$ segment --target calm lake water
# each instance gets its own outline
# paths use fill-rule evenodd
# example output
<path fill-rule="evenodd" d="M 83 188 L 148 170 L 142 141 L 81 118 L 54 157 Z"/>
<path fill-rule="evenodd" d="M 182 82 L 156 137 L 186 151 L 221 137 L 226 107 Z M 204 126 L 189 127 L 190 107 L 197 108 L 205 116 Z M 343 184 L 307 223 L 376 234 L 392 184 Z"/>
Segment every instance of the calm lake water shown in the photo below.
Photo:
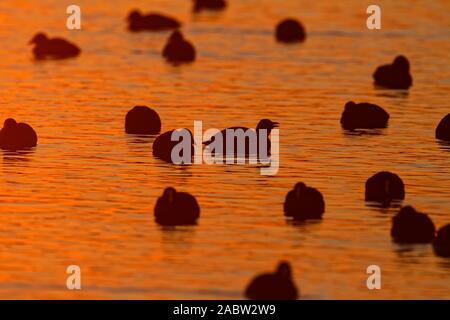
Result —
<path fill-rule="evenodd" d="M 364 183 L 369 176 L 384 169 L 398 173 L 406 184 L 405 202 L 430 215 L 437 227 L 450 223 L 450 148 L 434 140 L 435 126 L 450 110 L 449 94 L 450 84 L 450 1 L 376 1 L 382 10 L 382 31 L 369 31 L 366 27 L 366 1 L 229 0 L 229 8 L 221 13 L 193 15 L 190 0 L 124 1 L 77 0 L 82 10 L 82 31 L 65 30 L 67 1 L 51 0 L 33 1 L 3 0 L 0 4 L 0 122 L 10 116 L 33 125 L 40 138 L 36 150 L 25 154 L 0 153 L 0 298 L 240 299 L 250 278 L 261 272 L 272 270 L 281 258 L 292 262 L 295 278 L 304 299 L 351 299 L 450 298 L 450 260 L 436 257 L 430 245 L 397 246 L 390 239 L 391 219 L 398 209 L 380 209 L 364 204 Z M 152 139 L 123 134 L 125 113 L 135 105 L 149 105 L 161 115 L 163 131 L 183 127 L 193 128 L 193 120 L 202 120 L 204 128 L 221 128 L 237 125 L 254 127 L 262 117 L 280 122 L 280 170 L 276 176 L 261 176 L 257 166 L 200 165 L 177 167 L 152 158 Z M 165 63 L 160 54 L 169 33 L 127 33 L 124 19 L 131 8 L 168 13 L 182 20 L 184 35 L 196 45 L 199 59 L 193 64 L 175 68 Z M 196 195 L 202 211 L 198 226 L 165 230 L 153 222 L 153 206 L 167 185 Z M 285 195 L 299 180 L 319 189 L 326 199 L 326 211 L 322 222 L 294 225 L 284 219 L 282 207 Z M 340 127 L 339 118 L 347 100 L 377 103 L 391 114 L 389 127 L 374 134 L 348 135 Z M 34 63 L 27 43 L 38 30 L 70 39 L 84 50 L 78 59 Z M 374 89 L 371 76 L 377 66 L 390 62 L 401 52 L 411 60 L 414 85 L 408 93 Z M 275 43 L 272 30 L 279 20 L 292 15 L 302 20 L 309 36 L 304 44 L 287 46 Z M 83 290 L 74 292 L 66 289 L 66 267 L 73 264 L 81 266 Z M 382 290 L 368 291 L 366 268 L 373 263 L 382 267 Z"/>

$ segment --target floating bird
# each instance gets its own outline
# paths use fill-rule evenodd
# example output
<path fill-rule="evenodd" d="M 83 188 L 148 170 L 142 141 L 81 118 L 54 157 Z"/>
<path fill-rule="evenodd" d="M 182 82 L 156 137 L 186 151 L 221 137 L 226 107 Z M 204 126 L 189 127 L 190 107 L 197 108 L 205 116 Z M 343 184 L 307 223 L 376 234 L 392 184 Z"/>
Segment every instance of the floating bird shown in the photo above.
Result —
<path fill-rule="evenodd" d="M 216 11 L 225 9 L 227 5 L 226 1 L 224 0 L 194 0 L 194 11 L 197 12 L 204 10 L 212 10 Z"/>
<path fill-rule="evenodd" d="M 294 19 L 285 19 L 276 26 L 276 30 L 275 34 L 277 41 L 287 43 L 301 42 L 305 40 L 306 36 L 305 30 L 302 24 L 298 21 Z"/>
<path fill-rule="evenodd" d="M 61 38 L 50 38 L 44 33 L 38 33 L 33 37 L 29 43 L 35 45 L 33 52 L 36 59 L 40 60 L 48 58 L 55 59 L 61 59 L 70 58 L 78 56 L 81 52 L 80 48 L 66 40 Z"/>
<path fill-rule="evenodd" d="M 175 130 L 168 131 L 158 136 L 155 140 L 153 144 L 152 149 L 154 157 L 158 158 L 167 162 L 172 163 L 181 164 L 176 161 L 172 157 L 172 152 L 175 147 L 180 144 L 183 144 L 189 148 L 190 146 L 190 157 L 184 154 L 186 149 L 177 150 L 175 151 L 176 155 L 179 155 L 181 159 L 189 158 L 190 162 L 183 164 L 191 164 L 194 153 L 194 140 L 191 132 L 187 129 L 181 129 Z M 180 140 L 172 141 L 172 136 L 176 130 L 178 134 L 184 133 L 190 137 L 190 141 L 184 141 L 183 138 L 179 138 Z"/>
<path fill-rule="evenodd" d="M 262 157 L 270 156 L 271 152 L 271 142 L 269 138 L 271 131 L 279 126 L 279 123 L 266 119 L 261 119 L 256 126 L 256 130 L 245 127 L 233 127 L 222 130 L 221 132 L 213 136 L 210 140 L 203 142 L 204 145 L 209 146 L 217 140 L 215 139 L 221 139 L 222 143 L 222 150 L 214 150 L 213 154 L 219 154 L 223 155 L 234 154 L 234 156 L 243 157 L 254 155 L 254 156 L 258 155 Z M 234 139 L 233 150 L 228 150 L 227 145 L 227 139 L 231 140 L 232 137 Z M 245 144 L 242 144 L 244 150 L 239 150 L 239 146 L 243 141 L 238 140 L 239 132 L 241 132 Z M 252 146 L 252 141 L 248 138 L 253 130 L 256 141 Z M 230 135 L 235 135 L 227 137 L 227 129 Z M 247 132 L 247 136 L 243 135 Z"/>
<path fill-rule="evenodd" d="M 316 189 L 311 187 L 307 187 L 304 183 L 300 182 L 295 185 L 293 190 L 289 191 L 285 199 L 284 206 L 284 213 L 286 217 L 292 217 L 296 220 L 300 220 L 301 221 L 309 219 L 321 219 L 323 214 L 325 211 L 325 203 L 322 194 Z"/>
<path fill-rule="evenodd" d="M 433 245 L 434 251 L 438 256 L 450 258 L 450 224 L 448 224 L 440 228 L 435 239 L 434 240 Z"/>
<path fill-rule="evenodd" d="M 438 139 L 450 142 L 450 113 L 449 113 L 441 120 L 436 129 L 435 133 L 436 139 Z"/>
<path fill-rule="evenodd" d="M 391 235 L 396 243 L 429 243 L 433 241 L 436 232 L 434 224 L 430 218 L 426 214 L 418 212 L 411 206 L 402 207 L 399 212 L 393 219 Z"/>
<path fill-rule="evenodd" d="M 200 209 L 195 197 L 188 193 L 182 192 L 178 192 L 172 187 L 167 187 L 164 191 L 162 196 L 157 201 L 154 210 L 155 221 L 159 224 L 165 226 L 188 225 L 195 225 L 200 215 Z"/>
<path fill-rule="evenodd" d="M 196 51 L 194 47 L 190 42 L 185 40 L 181 32 L 177 30 L 172 33 L 167 42 L 163 50 L 163 55 L 166 59 L 168 61 L 175 64 L 193 62 L 196 58 Z"/>
<path fill-rule="evenodd" d="M 388 124 L 389 115 L 384 109 L 377 105 L 368 103 L 360 103 L 356 104 L 353 100 L 346 103 L 346 104 L 343 112 L 341 118 L 340 122 L 343 128 L 347 130 L 361 129 L 365 129 L 386 128 Z"/>
<path fill-rule="evenodd" d="M 387 171 L 383 171 L 377 173 L 371 177 L 366 181 L 365 188 L 365 201 L 373 201 L 382 203 L 388 205 L 393 200 L 403 200 L 405 197 L 405 193 L 404 184 L 400 177 L 396 174 Z"/>
<path fill-rule="evenodd" d="M 129 13 L 127 20 L 129 24 L 128 29 L 133 32 L 142 31 L 162 31 L 178 29 L 182 24 L 174 18 L 157 13 L 151 13 L 144 15 L 138 10 L 134 10 Z"/>
<path fill-rule="evenodd" d="M 282 260 L 274 273 L 266 273 L 256 276 L 249 284 L 245 291 L 245 295 L 248 299 L 255 300 L 294 300 L 298 298 L 299 293 L 295 284 L 292 278 L 292 273 L 290 264 Z"/>
<path fill-rule="evenodd" d="M 19 150 L 31 148 L 36 146 L 38 138 L 36 133 L 33 128 L 29 125 L 25 123 L 17 123 L 14 119 L 10 118 L 5 120 L 3 128 L 0 131 L 0 148 L 7 150 Z"/>
<path fill-rule="evenodd" d="M 376 85 L 384 87 L 391 89 L 407 89 L 412 86 L 412 78 L 409 71 L 411 67 L 407 58 L 403 56 L 397 56 L 392 64 L 382 66 L 378 67 L 373 75 L 374 80 Z"/>
<path fill-rule="evenodd" d="M 125 123 L 125 132 L 129 134 L 158 134 L 161 129 L 161 121 L 159 116 L 157 112 L 150 108 L 146 106 L 136 106 L 128 112 L 126 116 Z"/>

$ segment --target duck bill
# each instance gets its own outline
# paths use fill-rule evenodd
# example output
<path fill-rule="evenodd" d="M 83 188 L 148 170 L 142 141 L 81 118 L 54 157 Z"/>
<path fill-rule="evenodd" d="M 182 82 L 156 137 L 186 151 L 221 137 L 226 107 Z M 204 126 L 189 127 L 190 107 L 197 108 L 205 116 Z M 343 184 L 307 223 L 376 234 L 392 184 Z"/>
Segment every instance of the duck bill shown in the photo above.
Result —
<path fill-rule="evenodd" d="M 279 123 L 277 122 L 272 122 L 273 129 L 274 128 L 279 128 Z"/>

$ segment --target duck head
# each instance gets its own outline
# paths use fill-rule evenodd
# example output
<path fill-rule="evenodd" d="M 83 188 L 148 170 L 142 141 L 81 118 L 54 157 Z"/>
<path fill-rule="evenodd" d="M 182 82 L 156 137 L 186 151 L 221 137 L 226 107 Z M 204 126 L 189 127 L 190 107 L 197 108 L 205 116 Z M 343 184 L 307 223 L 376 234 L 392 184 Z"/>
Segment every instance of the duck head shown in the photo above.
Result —
<path fill-rule="evenodd" d="M 400 55 L 402 56 L 397 56 L 394 60 L 393 65 L 395 69 L 405 72 L 408 72 L 410 68 L 410 65 L 408 59 L 404 56 Z"/>
<path fill-rule="evenodd" d="M 280 126 L 278 122 L 274 122 L 268 119 L 263 119 L 261 120 L 260 120 L 256 128 L 257 131 L 263 129 L 267 130 L 270 135 L 271 130 Z"/>
<path fill-rule="evenodd" d="M 292 273 L 290 264 L 289 263 L 285 261 L 281 261 L 278 266 L 276 272 L 277 275 L 281 277 L 286 279 L 290 279 L 292 277 Z"/>
<path fill-rule="evenodd" d="M 171 42 L 179 42 L 184 40 L 184 36 L 183 35 L 179 30 L 175 30 L 170 36 L 168 41 Z"/>
<path fill-rule="evenodd" d="M 140 19 L 141 17 L 142 19 L 142 13 L 138 10 L 132 10 L 128 16 L 127 19 L 127 21 L 135 21 Z"/>
<path fill-rule="evenodd" d="M 34 44 L 38 45 L 46 42 L 48 39 L 47 35 L 44 33 L 38 33 L 30 40 L 29 44 Z"/>
<path fill-rule="evenodd" d="M 306 188 L 306 187 L 305 183 L 301 182 L 300 182 L 296 184 L 294 188 L 295 192 L 295 196 L 298 200 L 300 198 L 301 194 Z"/>
<path fill-rule="evenodd" d="M 9 129 L 14 128 L 17 124 L 18 123 L 14 120 L 15 119 L 9 118 L 4 121 L 4 129 Z"/>
<path fill-rule="evenodd" d="M 350 101 L 346 103 L 345 106 L 345 110 L 349 111 L 353 109 L 355 106 L 356 108 L 356 103 L 352 101 Z"/>
<path fill-rule="evenodd" d="M 416 210 L 411 206 L 406 206 L 402 208 L 401 209 L 399 213 L 399 215 L 406 216 L 412 215 L 416 214 Z"/>
<path fill-rule="evenodd" d="M 176 192 L 175 188 L 171 187 L 167 187 L 164 191 L 163 194 L 163 198 L 167 200 L 170 203 L 172 203 L 174 200 Z"/>

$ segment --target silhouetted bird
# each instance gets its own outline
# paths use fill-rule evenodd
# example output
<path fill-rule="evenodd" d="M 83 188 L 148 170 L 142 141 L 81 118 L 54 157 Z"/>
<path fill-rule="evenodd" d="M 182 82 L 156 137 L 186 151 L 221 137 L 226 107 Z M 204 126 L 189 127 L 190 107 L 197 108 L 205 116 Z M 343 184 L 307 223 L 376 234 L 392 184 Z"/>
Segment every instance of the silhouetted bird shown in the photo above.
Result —
<path fill-rule="evenodd" d="M 412 86 L 412 78 L 409 71 L 411 67 L 407 58 L 403 56 L 397 56 L 392 64 L 382 66 L 378 67 L 373 76 L 376 85 L 381 86 L 392 89 L 407 89 Z"/>
<path fill-rule="evenodd" d="M 194 0 L 194 11 L 199 12 L 197 11 L 208 10 L 212 10 L 216 11 L 225 9 L 227 5 L 227 4 L 225 0 Z"/>
<path fill-rule="evenodd" d="M 167 42 L 163 50 L 163 55 L 166 59 L 166 60 L 175 64 L 192 62 L 195 61 L 196 55 L 196 51 L 194 47 L 190 42 L 185 40 L 181 32 L 177 30 L 172 33 Z"/>
<path fill-rule="evenodd" d="M 172 152 L 174 148 L 178 145 L 179 147 L 182 144 L 190 148 L 190 158 L 188 154 L 184 154 L 185 149 L 180 148 L 174 151 L 174 154 L 179 155 L 182 159 L 189 158 L 188 162 L 183 164 L 191 164 L 194 153 L 194 140 L 191 132 L 187 129 L 181 129 L 177 130 L 172 130 L 164 133 L 158 136 L 155 140 L 152 147 L 153 154 L 155 157 L 170 163 L 182 164 L 181 163 L 177 163 L 176 159 L 172 159 Z M 172 134 L 176 131 L 180 133 L 184 132 L 186 136 L 190 135 L 190 141 L 185 141 L 184 138 L 178 138 L 179 140 L 172 141 Z"/>
<path fill-rule="evenodd" d="M 446 141 L 450 141 L 450 113 L 449 113 L 441 120 L 436 129 L 435 133 L 436 139 L 444 140 Z"/>
<path fill-rule="evenodd" d="M 290 264 L 282 260 L 274 273 L 266 273 L 256 276 L 247 287 L 245 291 L 245 295 L 248 299 L 255 300 L 293 300 L 298 299 L 299 293 L 295 284 L 292 278 L 292 273 Z"/>
<path fill-rule="evenodd" d="M 25 123 L 17 123 L 14 119 L 10 118 L 5 120 L 3 128 L 0 131 L 0 148 L 8 150 L 18 150 L 36 147 L 38 138 L 36 133 L 32 127 Z"/>
<path fill-rule="evenodd" d="M 365 188 L 365 201 L 374 201 L 382 203 L 387 205 L 393 200 L 403 200 L 405 197 L 405 193 L 404 184 L 400 177 L 396 174 L 386 171 L 382 171 L 377 173 L 371 177 L 366 181 Z"/>
<path fill-rule="evenodd" d="M 365 129 L 386 128 L 388 124 L 389 115 L 384 109 L 377 105 L 368 103 L 360 103 L 356 104 L 353 100 L 346 103 L 346 104 L 343 112 L 341 118 L 340 122 L 343 128 L 347 130 L 361 129 Z"/>
<path fill-rule="evenodd" d="M 295 185 L 293 190 L 289 191 L 285 198 L 284 207 L 284 213 L 286 217 L 292 217 L 296 220 L 321 219 L 323 214 L 325 211 L 325 203 L 322 194 L 316 189 L 311 187 L 307 187 L 304 183 L 300 182 Z"/>
<path fill-rule="evenodd" d="M 128 112 L 126 116 L 125 123 L 125 132 L 129 134 L 158 134 L 161 129 L 161 121 L 159 116 L 157 112 L 150 108 L 146 106 L 136 106 Z"/>
<path fill-rule="evenodd" d="M 137 10 L 133 10 L 128 16 L 127 20 L 129 24 L 128 29 L 133 32 L 140 31 L 159 31 L 172 30 L 181 27 L 181 23 L 174 18 L 157 13 L 150 13 L 145 15 Z"/>
<path fill-rule="evenodd" d="M 433 222 L 426 214 L 418 212 L 411 206 L 404 206 L 393 219 L 391 235 L 396 243 L 428 243 L 432 242 L 435 236 L 435 227 Z"/>
<path fill-rule="evenodd" d="M 44 59 L 48 58 L 55 59 L 61 59 L 70 58 L 78 56 L 81 52 L 80 48 L 66 40 L 61 38 L 48 38 L 46 34 L 42 33 L 38 33 L 33 37 L 29 43 L 35 45 L 33 52 L 36 59 Z"/>
<path fill-rule="evenodd" d="M 271 131 L 279 126 L 279 123 L 266 119 L 261 119 L 257 125 L 256 130 L 250 129 L 246 127 L 233 127 L 225 129 L 211 138 L 210 140 L 203 142 L 204 145 L 209 146 L 218 139 L 222 141 L 222 150 L 216 148 L 211 154 L 232 155 L 240 157 L 253 156 L 258 155 L 264 157 L 271 155 L 271 142 L 269 138 Z M 227 140 L 231 140 L 233 138 L 234 141 L 232 150 L 228 150 L 227 147 Z M 253 131 L 255 139 L 253 145 L 252 145 L 250 137 Z M 246 140 L 242 141 L 237 140 L 240 135 Z M 238 149 L 242 143 L 243 150 Z M 227 130 L 229 130 L 229 135 L 227 139 Z M 246 133 L 247 131 L 247 135 L 243 135 Z M 238 134 L 242 132 L 242 135 Z"/>
<path fill-rule="evenodd" d="M 440 228 L 435 239 L 434 240 L 433 245 L 434 251 L 438 256 L 450 258 L 450 224 L 448 224 Z"/>
<path fill-rule="evenodd" d="M 195 225 L 200 215 L 200 209 L 195 197 L 188 193 L 182 192 L 177 192 L 173 187 L 169 187 L 164 190 L 163 195 L 158 199 L 154 208 L 154 214 L 156 222 L 161 225 L 165 226 L 188 225 Z"/>
<path fill-rule="evenodd" d="M 305 30 L 302 24 L 298 21 L 294 19 L 285 19 L 279 23 L 276 27 L 276 33 L 275 31 L 276 39 L 280 42 L 290 43 L 297 42 L 301 42 L 305 40 L 306 36 Z"/>

